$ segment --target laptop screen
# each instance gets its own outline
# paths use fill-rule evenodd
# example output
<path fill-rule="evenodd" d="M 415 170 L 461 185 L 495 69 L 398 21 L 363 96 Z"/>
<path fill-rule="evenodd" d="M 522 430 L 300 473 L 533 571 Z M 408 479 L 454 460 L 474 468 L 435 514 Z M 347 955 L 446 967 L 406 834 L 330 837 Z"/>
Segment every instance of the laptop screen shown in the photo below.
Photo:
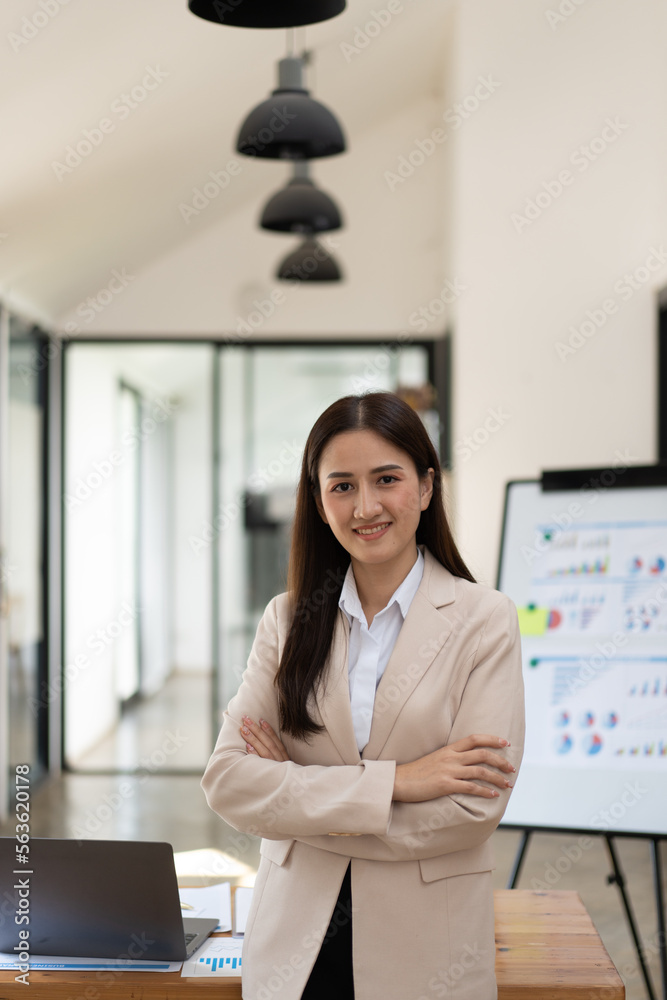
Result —
<path fill-rule="evenodd" d="M 30 950 L 34 954 L 145 960 L 181 960 L 185 958 L 185 942 L 172 847 L 169 843 L 124 841 L 86 841 L 31 838 L 28 864 L 17 862 L 15 838 L 0 838 L 0 951 L 12 953 L 20 940 L 19 930 L 28 929 Z"/>

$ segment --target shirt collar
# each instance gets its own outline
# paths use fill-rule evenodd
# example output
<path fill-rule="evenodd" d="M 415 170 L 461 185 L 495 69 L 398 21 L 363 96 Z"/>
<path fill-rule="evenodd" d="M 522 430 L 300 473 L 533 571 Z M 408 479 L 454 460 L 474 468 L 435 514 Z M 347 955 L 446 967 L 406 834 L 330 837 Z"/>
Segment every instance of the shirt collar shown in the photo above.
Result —
<path fill-rule="evenodd" d="M 418 589 L 422 579 L 425 561 L 421 549 L 417 548 L 417 558 L 412 568 L 391 597 L 383 611 L 387 610 L 394 602 L 399 605 L 403 618 L 405 618 L 410 605 Z M 343 611 L 351 625 L 353 616 L 362 622 L 366 621 L 357 590 L 356 583 L 351 562 L 348 567 L 339 599 L 339 606 Z"/>

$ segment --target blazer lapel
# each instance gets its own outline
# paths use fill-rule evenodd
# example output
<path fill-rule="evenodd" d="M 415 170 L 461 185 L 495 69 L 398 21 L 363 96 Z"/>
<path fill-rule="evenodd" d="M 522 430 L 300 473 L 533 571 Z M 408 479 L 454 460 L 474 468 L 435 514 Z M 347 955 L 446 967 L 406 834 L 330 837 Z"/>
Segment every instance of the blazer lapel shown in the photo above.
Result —
<path fill-rule="evenodd" d="M 457 626 L 456 616 L 443 614 L 437 609 L 455 601 L 455 578 L 424 548 L 425 565 L 422 582 L 411 604 L 386 668 L 378 686 L 369 741 L 362 754 L 366 759 L 378 759 L 396 721 L 408 698 L 454 630 Z"/>
<path fill-rule="evenodd" d="M 361 759 L 357 746 L 352 717 L 349 689 L 348 661 L 349 657 L 349 627 L 343 611 L 339 609 L 333 636 L 328 665 L 324 675 L 324 680 L 320 680 L 316 692 L 316 700 L 322 721 L 330 737 L 345 764 L 358 764 Z"/>

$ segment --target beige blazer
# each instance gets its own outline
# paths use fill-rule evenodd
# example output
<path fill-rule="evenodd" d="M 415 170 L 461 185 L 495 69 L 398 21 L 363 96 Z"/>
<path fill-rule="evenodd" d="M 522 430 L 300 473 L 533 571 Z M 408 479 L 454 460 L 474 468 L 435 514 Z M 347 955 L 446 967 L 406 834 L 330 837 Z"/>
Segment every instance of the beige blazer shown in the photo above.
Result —
<path fill-rule="evenodd" d="M 242 715 L 267 719 L 279 733 L 278 701 L 274 680 L 289 624 L 287 596 L 272 599 L 261 621 L 239 691 L 231 701 L 202 783 L 210 807 L 236 829 L 262 837 L 261 856 L 243 949 L 243 1000 L 299 1000 L 329 924 L 345 871 L 351 858 L 353 949 L 355 1000 L 492 1000 L 496 999 L 493 901 L 491 880 L 494 858 L 490 837 L 507 807 L 509 789 L 492 800 L 462 793 L 418 803 L 391 802 L 396 764 L 412 761 L 472 733 L 498 735 L 512 742 L 503 752 L 518 769 L 523 753 L 524 709 L 520 639 L 516 607 L 505 594 L 451 575 L 426 549 L 424 575 L 377 690 L 369 741 L 360 757 L 354 734 L 348 686 L 348 623 L 341 610 L 336 624 L 326 680 L 317 690 L 311 714 L 326 728 L 307 742 L 280 734 L 291 760 L 283 763 L 248 754 L 239 730 Z"/>

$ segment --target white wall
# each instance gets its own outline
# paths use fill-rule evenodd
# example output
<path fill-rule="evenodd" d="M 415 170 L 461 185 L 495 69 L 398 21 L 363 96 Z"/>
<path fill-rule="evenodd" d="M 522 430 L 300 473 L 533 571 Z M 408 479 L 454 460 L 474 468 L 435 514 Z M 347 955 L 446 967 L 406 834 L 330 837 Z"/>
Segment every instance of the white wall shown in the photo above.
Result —
<path fill-rule="evenodd" d="M 117 539 L 115 530 L 116 495 L 114 478 L 86 481 L 90 476 L 97 476 L 96 463 L 108 462 L 118 444 L 114 419 L 116 402 L 116 372 L 112 367 L 105 372 L 90 351 L 78 351 L 68 357 L 67 377 L 76 390 L 67 394 L 66 426 L 77 428 L 67 447 L 64 483 L 66 557 L 65 596 L 65 758 L 72 763 L 112 727 L 118 715 L 114 681 L 114 644 L 95 634 L 99 628 L 105 630 L 118 618 L 119 608 L 115 552 Z"/>
<path fill-rule="evenodd" d="M 180 386 L 178 410 L 174 420 L 173 476 L 174 520 L 171 542 L 173 557 L 173 665 L 176 670 L 212 671 L 212 602 L 211 585 L 212 547 L 209 542 L 212 511 L 212 429 L 211 411 L 212 381 L 212 349 L 199 346 L 195 372 L 191 373 L 189 384 Z"/>
<path fill-rule="evenodd" d="M 464 554 L 478 578 L 494 583 L 505 481 L 538 476 L 543 468 L 604 466 L 624 454 L 633 465 L 656 461 L 656 358 L 655 293 L 667 280 L 667 268 L 651 252 L 667 242 L 667 66 L 663 55 L 667 10 L 661 0 L 589 0 L 576 4 L 536 3 L 532 0 L 466 0 L 461 5 L 455 97 L 470 94 L 479 75 L 489 75 L 500 84 L 488 101 L 458 129 L 456 144 L 456 232 L 453 267 L 470 285 L 457 302 L 454 442 L 458 444 L 454 482 L 458 534 Z M 566 168 L 572 179 L 530 225 L 511 220 L 540 192 Z M 608 128 L 606 149 L 584 170 L 578 150 L 602 134 L 608 119 L 621 121 L 620 135 Z M 574 342 L 582 345 L 561 359 L 557 350 L 586 319 L 588 310 L 605 323 Z M 637 271 L 638 287 L 632 291 L 622 276 L 644 266 L 649 257 L 656 270 Z M 575 12 L 551 26 L 546 15 L 562 6 Z M 495 432 L 485 433 L 491 410 L 503 410 Z M 477 433 L 477 441 L 467 457 L 464 436 Z M 604 317 L 604 303 L 616 311 Z"/>

